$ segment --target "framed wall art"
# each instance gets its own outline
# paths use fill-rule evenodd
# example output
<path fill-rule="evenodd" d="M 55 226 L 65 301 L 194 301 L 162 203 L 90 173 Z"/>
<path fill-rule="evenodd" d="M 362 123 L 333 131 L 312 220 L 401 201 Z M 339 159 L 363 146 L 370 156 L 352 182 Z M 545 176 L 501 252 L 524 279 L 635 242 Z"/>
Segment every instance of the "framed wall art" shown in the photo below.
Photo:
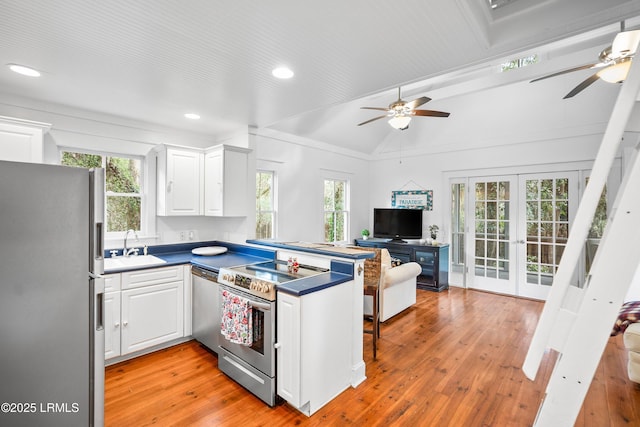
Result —
<path fill-rule="evenodd" d="M 392 194 L 391 206 L 395 208 L 417 209 L 430 211 L 433 210 L 433 190 L 411 190 L 409 191 L 393 191 Z"/>

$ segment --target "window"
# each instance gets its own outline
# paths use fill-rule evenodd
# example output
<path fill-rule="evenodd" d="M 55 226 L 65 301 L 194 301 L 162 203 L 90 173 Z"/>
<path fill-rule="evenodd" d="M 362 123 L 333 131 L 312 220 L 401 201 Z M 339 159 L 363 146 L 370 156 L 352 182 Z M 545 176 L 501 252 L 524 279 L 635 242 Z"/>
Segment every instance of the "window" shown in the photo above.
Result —
<path fill-rule="evenodd" d="M 500 71 L 503 72 L 509 71 L 515 69 L 520 68 L 534 64 L 538 62 L 539 58 L 537 54 L 534 54 L 529 56 L 520 58 L 513 59 L 500 65 Z"/>
<path fill-rule="evenodd" d="M 261 239 L 276 238 L 275 227 L 276 222 L 275 219 L 276 215 L 275 206 L 275 173 L 272 171 L 257 171 L 256 176 L 256 238 Z"/>
<path fill-rule="evenodd" d="M 348 181 L 340 180 L 324 179 L 324 242 L 348 241 Z"/>
<path fill-rule="evenodd" d="M 89 153 L 62 151 L 61 156 L 61 165 L 90 168 L 105 168 L 106 214 L 107 232 L 123 232 L 130 229 L 137 231 L 142 230 L 142 207 L 143 201 L 141 185 L 142 179 L 141 175 L 142 165 L 142 159 L 133 157 L 119 157 L 96 153 Z"/>

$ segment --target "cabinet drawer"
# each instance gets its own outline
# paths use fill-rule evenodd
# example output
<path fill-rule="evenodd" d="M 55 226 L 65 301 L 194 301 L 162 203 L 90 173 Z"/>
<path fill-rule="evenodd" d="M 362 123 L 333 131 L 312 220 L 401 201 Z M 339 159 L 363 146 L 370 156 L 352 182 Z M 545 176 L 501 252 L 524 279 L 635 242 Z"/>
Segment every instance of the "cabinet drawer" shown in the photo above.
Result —
<path fill-rule="evenodd" d="M 177 280 L 183 281 L 183 265 L 176 265 L 178 266 L 165 267 L 150 269 L 134 271 L 122 273 L 122 281 L 121 285 L 122 289 L 128 289 L 157 284 Z"/>
<path fill-rule="evenodd" d="M 121 288 L 121 276 L 118 272 L 118 274 L 112 274 L 106 275 L 104 276 L 105 282 L 105 293 L 113 292 L 115 291 L 119 291 Z"/>

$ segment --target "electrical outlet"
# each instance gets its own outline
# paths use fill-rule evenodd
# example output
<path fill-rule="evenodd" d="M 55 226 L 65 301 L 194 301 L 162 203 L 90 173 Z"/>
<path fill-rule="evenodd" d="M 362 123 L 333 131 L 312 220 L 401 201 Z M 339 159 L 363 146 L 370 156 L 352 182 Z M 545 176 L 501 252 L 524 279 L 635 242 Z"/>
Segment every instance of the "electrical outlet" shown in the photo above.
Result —
<path fill-rule="evenodd" d="M 195 231 L 193 230 L 189 230 L 188 235 L 188 239 L 191 240 L 195 240 Z"/>
<path fill-rule="evenodd" d="M 186 239 L 186 232 L 184 231 L 180 231 L 179 235 L 180 241 L 185 241 Z"/>

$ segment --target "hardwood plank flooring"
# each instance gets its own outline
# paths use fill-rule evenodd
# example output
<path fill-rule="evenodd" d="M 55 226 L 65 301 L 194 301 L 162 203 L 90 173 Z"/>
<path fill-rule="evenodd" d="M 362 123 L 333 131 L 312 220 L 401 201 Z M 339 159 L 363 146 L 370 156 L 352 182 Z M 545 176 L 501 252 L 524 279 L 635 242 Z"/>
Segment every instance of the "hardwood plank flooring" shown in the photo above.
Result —
<path fill-rule="evenodd" d="M 106 368 L 105 409 L 106 426 L 287 426 L 291 425 L 420 426 L 532 426 L 557 354 L 553 352 L 546 353 L 534 383 L 525 377 L 521 368 L 542 307 L 540 302 L 456 288 L 440 293 L 418 290 L 418 304 L 383 324 L 377 360 L 372 360 L 371 335 L 364 334 L 364 352 L 367 380 L 356 388 L 349 388 L 311 417 L 304 416 L 286 404 L 270 408 L 219 371 L 216 356 L 193 341 Z M 640 387 L 628 380 L 626 371 L 627 355 L 620 335 L 610 339 L 575 426 L 595 427 L 640 426 Z"/>

